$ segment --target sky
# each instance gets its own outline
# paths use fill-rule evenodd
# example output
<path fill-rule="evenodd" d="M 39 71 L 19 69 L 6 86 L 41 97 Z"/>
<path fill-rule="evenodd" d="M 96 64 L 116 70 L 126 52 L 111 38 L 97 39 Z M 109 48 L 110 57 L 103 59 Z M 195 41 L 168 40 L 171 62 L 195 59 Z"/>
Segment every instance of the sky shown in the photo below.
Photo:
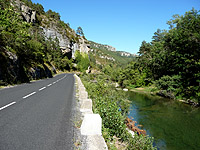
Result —
<path fill-rule="evenodd" d="M 197 10 L 200 10 L 200 0 L 31 0 L 35 3 L 39 3 L 43 5 L 45 11 L 52 10 L 59 13 L 61 15 L 61 19 L 66 23 L 69 23 L 71 28 L 75 30 L 80 26 L 83 28 L 84 34 L 87 39 L 98 43 L 110 45 L 114 47 L 119 51 L 124 51 L 132 53 L 137 53 L 141 44 L 144 40 L 148 42 L 152 41 L 152 37 L 157 30 L 158 29 L 169 29 L 169 25 L 166 24 L 175 14 L 184 15 L 186 11 L 190 11 L 193 7 Z"/>

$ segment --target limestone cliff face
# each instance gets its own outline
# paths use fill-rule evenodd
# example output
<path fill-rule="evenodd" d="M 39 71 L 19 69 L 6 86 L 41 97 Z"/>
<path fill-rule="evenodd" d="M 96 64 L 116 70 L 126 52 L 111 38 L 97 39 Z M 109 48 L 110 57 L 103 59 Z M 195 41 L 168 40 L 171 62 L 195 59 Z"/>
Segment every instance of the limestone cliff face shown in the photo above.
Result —
<path fill-rule="evenodd" d="M 75 58 L 74 53 L 75 55 L 76 50 L 78 50 L 81 52 L 88 53 L 90 49 L 88 48 L 90 47 L 88 43 L 87 45 L 87 40 L 85 39 L 81 36 L 77 35 L 73 29 L 69 28 L 62 28 L 58 26 L 56 21 L 49 21 L 49 19 L 45 17 L 43 19 L 44 22 L 49 22 L 49 24 L 48 26 L 44 24 L 44 26 L 40 28 L 42 28 L 43 29 L 45 37 L 48 38 L 56 39 L 56 37 L 59 41 L 59 45 L 61 49 L 64 54 L 67 53 L 71 53 L 71 57 L 74 58 Z"/>
<path fill-rule="evenodd" d="M 116 48 L 113 47 L 109 45 L 103 45 L 110 51 L 116 51 Z"/>
<path fill-rule="evenodd" d="M 45 25 L 45 23 L 41 27 L 46 38 L 46 39 L 51 38 L 55 40 L 57 38 L 59 42 L 59 45 L 63 53 L 63 54 L 70 53 L 72 58 L 76 58 L 75 57 L 74 55 L 76 50 L 78 50 L 81 52 L 88 53 L 90 49 L 89 46 L 90 48 L 89 44 L 85 44 L 87 43 L 87 40 L 80 36 L 76 34 L 74 30 L 70 28 L 70 31 L 67 29 L 60 27 L 57 25 L 57 21 L 52 19 L 53 20 L 49 20 L 47 17 L 43 16 L 43 22 L 47 22 L 49 23 L 49 25 Z M 21 14 L 24 21 L 29 22 L 35 23 L 36 21 L 36 13 L 38 13 L 31 8 L 27 6 L 22 2 L 19 0 L 12 0 L 11 3 L 13 6 L 17 7 Z M 73 41 L 71 37 L 77 38 Z"/>
<path fill-rule="evenodd" d="M 115 53 L 116 49 L 116 48 L 109 45 L 107 45 L 96 43 L 92 41 L 90 41 L 91 48 L 92 47 L 100 49 L 104 49 L 110 51 L 114 51 Z"/>
<path fill-rule="evenodd" d="M 57 27 L 48 27 L 50 28 L 46 27 L 47 28 L 41 27 L 43 29 L 45 37 L 48 38 L 56 39 L 56 37 L 59 41 L 59 45 L 61 49 L 62 50 L 67 52 L 70 51 L 70 41 L 66 35 L 63 35 L 58 32 L 56 28 Z"/>
<path fill-rule="evenodd" d="M 90 49 L 90 45 L 86 43 L 88 41 L 86 40 L 82 37 L 79 39 L 79 48 L 80 52 L 88 53 Z"/>
<path fill-rule="evenodd" d="M 33 24 L 36 20 L 36 11 L 32 10 L 31 8 L 27 6 L 22 2 L 19 0 L 11 0 L 11 5 L 15 6 L 17 7 L 20 12 L 21 10 L 22 16 L 24 21 L 29 22 L 33 22 Z"/>
<path fill-rule="evenodd" d="M 28 22 L 35 22 L 36 20 L 36 11 L 34 11 L 30 8 L 27 6 L 23 5 L 22 4 L 20 8 L 22 12 L 22 16 L 24 17 L 24 21 L 25 20 Z"/>
<path fill-rule="evenodd" d="M 79 37 L 79 41 L 75 42 L 70 40 L 70 39 L 66 33 L 64 32 L 62 32 L 62 35 L 55 26 L 51 27 L 45 28 L 42 27 L 43 30 L 46 38 L 50 38 L 55 39 L 57 38 L 59 41 L 59 45 L 61 49 L 64 54 L 67 53 L 71 53 L 71 57 L 74 58 L 76 57 L 74 55 L 77 49 L 78 50 L 81 52 L 88 53 L 90 49 L 89 46 L 90 48 L 89 44 L 86 44 L 87 40 L 86 40 L 81 37 Z"/>

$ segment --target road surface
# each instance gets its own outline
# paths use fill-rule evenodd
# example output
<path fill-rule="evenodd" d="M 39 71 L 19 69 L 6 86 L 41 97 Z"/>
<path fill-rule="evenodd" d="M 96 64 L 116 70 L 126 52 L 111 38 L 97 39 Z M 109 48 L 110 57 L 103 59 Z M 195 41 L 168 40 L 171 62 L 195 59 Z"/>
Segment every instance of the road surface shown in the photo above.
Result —
<path fill-rule="evenodd" d="M 20 85 L 11 88 L 1 89 L 0 92 L 0 150 L 69 150 L 73 149 L 73 124 L 72 126 L 73 118 L 73 108 L 75 99 L 74 96 L 74 78 L 72 74 L 62 74 L 55 77 L 34 82 Z"/>

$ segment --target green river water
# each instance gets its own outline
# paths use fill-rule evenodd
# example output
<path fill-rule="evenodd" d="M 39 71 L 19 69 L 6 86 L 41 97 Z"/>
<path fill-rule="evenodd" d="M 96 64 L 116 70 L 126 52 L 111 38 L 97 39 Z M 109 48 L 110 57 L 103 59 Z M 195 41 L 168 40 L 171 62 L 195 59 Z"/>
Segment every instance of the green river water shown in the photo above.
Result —
<path fill-rule="evenodd" d="M 129 117 L 133 117 L 135 121 L 139 124 L 143 125 L 143 129 L 147 130 L 147 134 L 154 137 L 155 141 L 155 145 L 161 150 L 200 150 L 200 108 L 193 108 L 186 104 L 172 100 L 157 97 L 133 92 L 129 92 L 129 98 L 132 102 L 131 109 L 129 113 Z"/>

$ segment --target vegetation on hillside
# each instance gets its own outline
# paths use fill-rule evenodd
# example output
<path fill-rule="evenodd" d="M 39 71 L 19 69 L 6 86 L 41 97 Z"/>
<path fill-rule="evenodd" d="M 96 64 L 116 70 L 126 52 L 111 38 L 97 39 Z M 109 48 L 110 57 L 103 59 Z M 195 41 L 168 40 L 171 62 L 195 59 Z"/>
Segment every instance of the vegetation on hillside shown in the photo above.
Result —
<path fill-rule="evenodd" d="M 83 53 L 78 52 L 80 51 L 76 51 L 75 56 L 76 60 L 75 58 L 75 61 L 77 65 L 77 69 L 82 72 L 85 72 L 87 70 L 90 65 L 90 63 L 88 55 L 89 54 Z"/>
<path fill-rule="evenodd" d="M 22 0 L 22 2 L 37 12 L 36 15 L 36 22 L 32 23 L 28 23 L 24 21 L 18 8 L 11 5 L 10 0 L 1 0 L 0 3 L 0 70 L 0 84 L 6 85 L 7 84 L 14 84 L 24 82 L 28 82 L 32 79 L 35 79 L 47 77 L 52 77 L 52 75 L 56 69 L 63 71 L 65 70 L 78 69 L 73 66 L 73 60 L 68 56 L 63 54 L 60 48 L 58 39 L 47 39 L 44 35 L 41 26 L 45 27 L 54 24 L 59 31 L 63 31 L 62 33 L 66 32 L 66 34 L 70 40 L 74 42 L 79 41 L 79 35 L 76 35 L 74 30 L 69 27 L 69 25 L 60 20 L 60 14 L 50 10 L 46 12 L 41 4 L 35 4 L 30 1 L 26 0 Z M 80 71 L 86 70 L 85 67 L 81 68 L 78 64 Z M 35 74 L 32 70 L 40 71 L 40 73 L 36 73 L 36 75 L 32 75 Z M 78 61 L 84 62 L 81 56 L 80 59 L 75 62 L 79 63 Z"/>
<path fill-rule="evenodd" d="M 111 51 L 106 48 L 105 45 L 100 44 L 90 41 L 90 45 L 92 50 L 93 48 L 93 52 L 92 52 L 95 57 L 95 59 L 99 61 L 100 62 L 102 63 L 100 64 L 106 64 L 108 62 L 114 63 L 120 66 L 126 65 L 126 64 L 131 61 L 136 57 L 134 56 L 121 56 L 121 52 L 119 51 Z M 107 56 L 107 57 L 112 59 L 109 60 L 103 59 L 101 60 L 100 56 Z M 111 60 L 113 61 L 110 61 Z"/>

